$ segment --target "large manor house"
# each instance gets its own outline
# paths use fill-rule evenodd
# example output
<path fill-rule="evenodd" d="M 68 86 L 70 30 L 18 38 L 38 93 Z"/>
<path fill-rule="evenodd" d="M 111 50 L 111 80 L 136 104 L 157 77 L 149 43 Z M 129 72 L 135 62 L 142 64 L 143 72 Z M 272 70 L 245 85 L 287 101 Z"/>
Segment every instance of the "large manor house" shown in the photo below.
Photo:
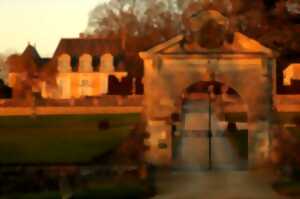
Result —
<path fill-rule="evenodd" d="M 11 64 L 9 69 L 8 80 L 9 87 L 16 88 L 21 84 L 29 81 L 33 92 L 39 92 L 43 98 L 54 99 L 76 99 L 86 97 L 95 97 L 108 94 L 120 95 L 139 94 L 143 94 L 142 75 L 132 72 L 128 67 L 134 65 L 134 68 L 142 68 L 142 62 L 138 57 L 138 52 L 124 52 L 119 44 L 120 42 L 116 40 L 108 40 L 92 38 L 80 37 L 81 38 L 67 39 L 62 38 L 52 58 L 41 58 L 35 47 L 29 43 L 22 54 L 17 56 L 19 61 L 16 65 Z"/>

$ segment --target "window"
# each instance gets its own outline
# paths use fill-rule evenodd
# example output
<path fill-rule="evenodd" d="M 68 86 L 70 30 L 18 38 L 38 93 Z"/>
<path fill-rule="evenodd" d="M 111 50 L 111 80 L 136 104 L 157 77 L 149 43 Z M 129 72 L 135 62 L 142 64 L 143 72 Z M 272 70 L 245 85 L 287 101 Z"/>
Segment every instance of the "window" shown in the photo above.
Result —
<path fill-rule="evenodd" d="M 81 83 L 80 86 L 83 87 L 89 87 L 90 85 L 89 86 L 89 81 L 86 79 L 82 80 L 81 79 Z"/>
<path fill-rule="evenodd" d="M 100 72 L 104 72 L 108 73 L 110 72 L 114 72 L 114 68 L 113 63 L 114 58 L 111 54 L 107 53 L 105 55 L 104 53 L 101 57 L 101 61 Z"/>
<path fill-rule="evenodd" d="M 67 54 L 62 54 L 58 59 L 58 71 L 61 72 L 69 72 L 71 71 L 71 67 L 70 65 L 71 63 L 71 59 L 69 55 Z"/>
<path fill-rule="evenodd" d="M 90 79 L 81 79 L 80 82 L 80 92 L 81 96 L 88 96 L 92 95 L 92 86 L 90 81 L 88 80 Z"/>
<path fill-rule="evenodd" d="M 83 54 L 80 58 L 79 64 L 80 64 L 79 68 L 79 72 L 93 72 L 92 63 L 92 59 L 91 55 L 87 54 Z"/>

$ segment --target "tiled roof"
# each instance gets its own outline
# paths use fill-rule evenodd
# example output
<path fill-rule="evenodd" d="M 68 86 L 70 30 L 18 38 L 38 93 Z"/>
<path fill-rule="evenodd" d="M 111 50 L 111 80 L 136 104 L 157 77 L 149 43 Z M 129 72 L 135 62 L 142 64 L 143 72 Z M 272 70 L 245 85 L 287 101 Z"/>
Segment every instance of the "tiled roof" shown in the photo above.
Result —
<path fill-rule="evenodd" d="M 117 39 L 90 38 L 64 38 L 60 40 L 60 41 L 54 53 L 53 57 L 51 61 L 52 65 L 56 65 L 58 57 L 63 54 L 68 54 L 71 58 L 71 64 L 73 71 L 77 71 L 80 56 L 84 54 L 88 54 L 92 56 L 92 65 L 95 71 L 97 71 L 101 60 L 100 59 L 101 55 L 108 53 L 112 54 L 114 57 L 114 65 L 117 66 L 117 63 L 122 60 L 126 66 L 138 66 L 142 67 L 143 63 L 138 54 L 141 50 L 136 42 L 141 42 L 139 39 L 133 40 L 126 46 L 126 50 L 124 51 L 121 46 L 121 41 Z"/>
<path fill-rule="evenodd" d="M 25 56 L 30 56 L 36 59 L 40 59 L 40 56 L 35 47 L 30 44 L 29 43 L 23 52 L 22 55 Z"/>
<path fill-rule="evenodd" d="M 27 61 L 33 61 L 38 68 L 40 68 L 47 64 L 51 59 L 52 58 L 42 58 L 39 54 L 35 47 L 30 44 L 29 43 L 21 55 L 22 60 Z"/>
<path fill-rule="evenodd" d="M 26 60 L 30 60 L 34 61 L 35 64 L 38 65 L 40 64 L 41 58 L 35 47 L 30 44 L 29 43 L 21 55 L 22 59 Z"/>
<path fill-rule="evenodd" d="M 61 39 L 59 44 L 55 52 L 53 57 L 55 58 L 60 55 L 65 53 L 70 55 L 71 56 L 79 57 L 81 55 L 86 53 L 91 55 L 94 56 L 99 56 L 105 53 L 117 54 L 121 52 L 121 48 L 120 43 L 118 40 L 108 40 L 93 38 L 72 38 L 68 39 Z"/>

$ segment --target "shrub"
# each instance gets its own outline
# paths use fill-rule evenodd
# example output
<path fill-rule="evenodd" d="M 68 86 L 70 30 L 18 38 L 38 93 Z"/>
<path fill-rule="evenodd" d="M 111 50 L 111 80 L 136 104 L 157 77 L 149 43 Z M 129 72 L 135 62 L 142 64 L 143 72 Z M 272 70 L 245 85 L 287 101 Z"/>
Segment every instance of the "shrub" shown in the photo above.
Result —
<path fill-rule="evenodd" d="M 96 189 L 93 189 L 85 190 L 75 193 L 72 198 L 73 199 L 97 199 L 101 198 L 110 199 L 138 199 L 143 198 L 145 192 L 143 187 L 139 185 L 109 185 L 105 186 L 103 185 Z"/>
<path fill-rule="evenodd" d="M 107 120 L 101 120 L 100 122 L 99 120 L 98 126 L 99 130 L 108 130 L 111 126 L 109 121 Z"/>
<path fill-rule="evenodd" d="M 279 127 L 274 133 L 274 137 L 272 143 L 273 149 L 272 147 L 271 159 L 274 164 L 281 174 L 287 177 L 295 179 L 300 179 L 300 160 L 299 156 L 300 150 L 300 140 L 297 134 L 299 134 L 299 128 L 287 128 Z"/>

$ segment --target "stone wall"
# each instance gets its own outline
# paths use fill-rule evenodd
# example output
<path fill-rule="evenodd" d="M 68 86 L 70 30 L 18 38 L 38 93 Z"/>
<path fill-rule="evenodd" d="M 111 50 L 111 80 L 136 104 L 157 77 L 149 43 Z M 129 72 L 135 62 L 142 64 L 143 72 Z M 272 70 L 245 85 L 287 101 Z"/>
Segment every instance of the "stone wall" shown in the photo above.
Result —
<path fill-rule="evenodd" d="M 160 155 L 167 158 L 168 149 L 159 150 L 161 139 L 159 139 L 161 132 L 167 132 L 165 143 L 170 148 L 172 148 L 171 134 L 170 127 L 170 115 L 173 113 L 180 113 L 181 109 L 180 103 L 185 89 L 191 85 L 200 81 L 210 81 L 212 77 L 216 80 L 221 82 L 235 89 L 240 95 L 248 108 L 249 154 L 249 161 L 251 168 L 262 164 L 268 159 L 269 135 L 269 121 L 271 116 L 272 98 L 272 82 L 271 77 L 273 60 L 261 54 L 235 53 L 237 54 L 186 55 L 182 54 L 178 55 L 164 55 L 162 54 L 144 57 L 145 71 L 145 76 L 144 80 L 145 88 L 145 115 L 151 135 L 148 142 L 150 149 L 148 153 L 149 160 L 151 161 L 151 153 L 154 160 Z M 172 164 L 172 157 L 168 155 L 169 159 L 168 163 Z M 155 128 L 151 127 L 154 120 L 157 124 Z M 166 159 L 162 159 L 161 164 L 165 164 Z"/>
<path fill-rule="evenodd" d="M 135 113 L 141 113 L 143 109 L 141 106 L 130 106 L 116 107 L 118 106 L 110 107 L 84 107 L 86 106 L 78 107 L 53 107 L 50 106 L 46 107 L 34 107 L 36 108 L 28 107 L 17 107 L 13 108 L 13 107 L 0 108 L 0 116 L 21 116 L 42 115 L 79 115 L 84 114 L 82 115 L 95 114 L 114 114 Z"/>
<path fill-rule="evenodd" d="M 16 98 L 10 99 L 11 98 L 5 99 L 0 99 L 0 107 L 29 107 L 36 106 L 45 107 L 49 106 L 56 107 L 66 106 L 74 107 L 78 106 L 89 107 L 87 106 L 94 107 L 105 107 L 110 106 L 108 107 L 121 106 L 142 106 L 144 97 L 143 95 L 129 95 L 125 96 L 119 95 L 105 95 L 94 97 L 86 97 L 78 99 L 45 99 L 38 95 L 36 95 L 34 99 L 32 95 L 32 99 L 30 101 L 26 101 L 23 99 L 14 99 Z"/>

